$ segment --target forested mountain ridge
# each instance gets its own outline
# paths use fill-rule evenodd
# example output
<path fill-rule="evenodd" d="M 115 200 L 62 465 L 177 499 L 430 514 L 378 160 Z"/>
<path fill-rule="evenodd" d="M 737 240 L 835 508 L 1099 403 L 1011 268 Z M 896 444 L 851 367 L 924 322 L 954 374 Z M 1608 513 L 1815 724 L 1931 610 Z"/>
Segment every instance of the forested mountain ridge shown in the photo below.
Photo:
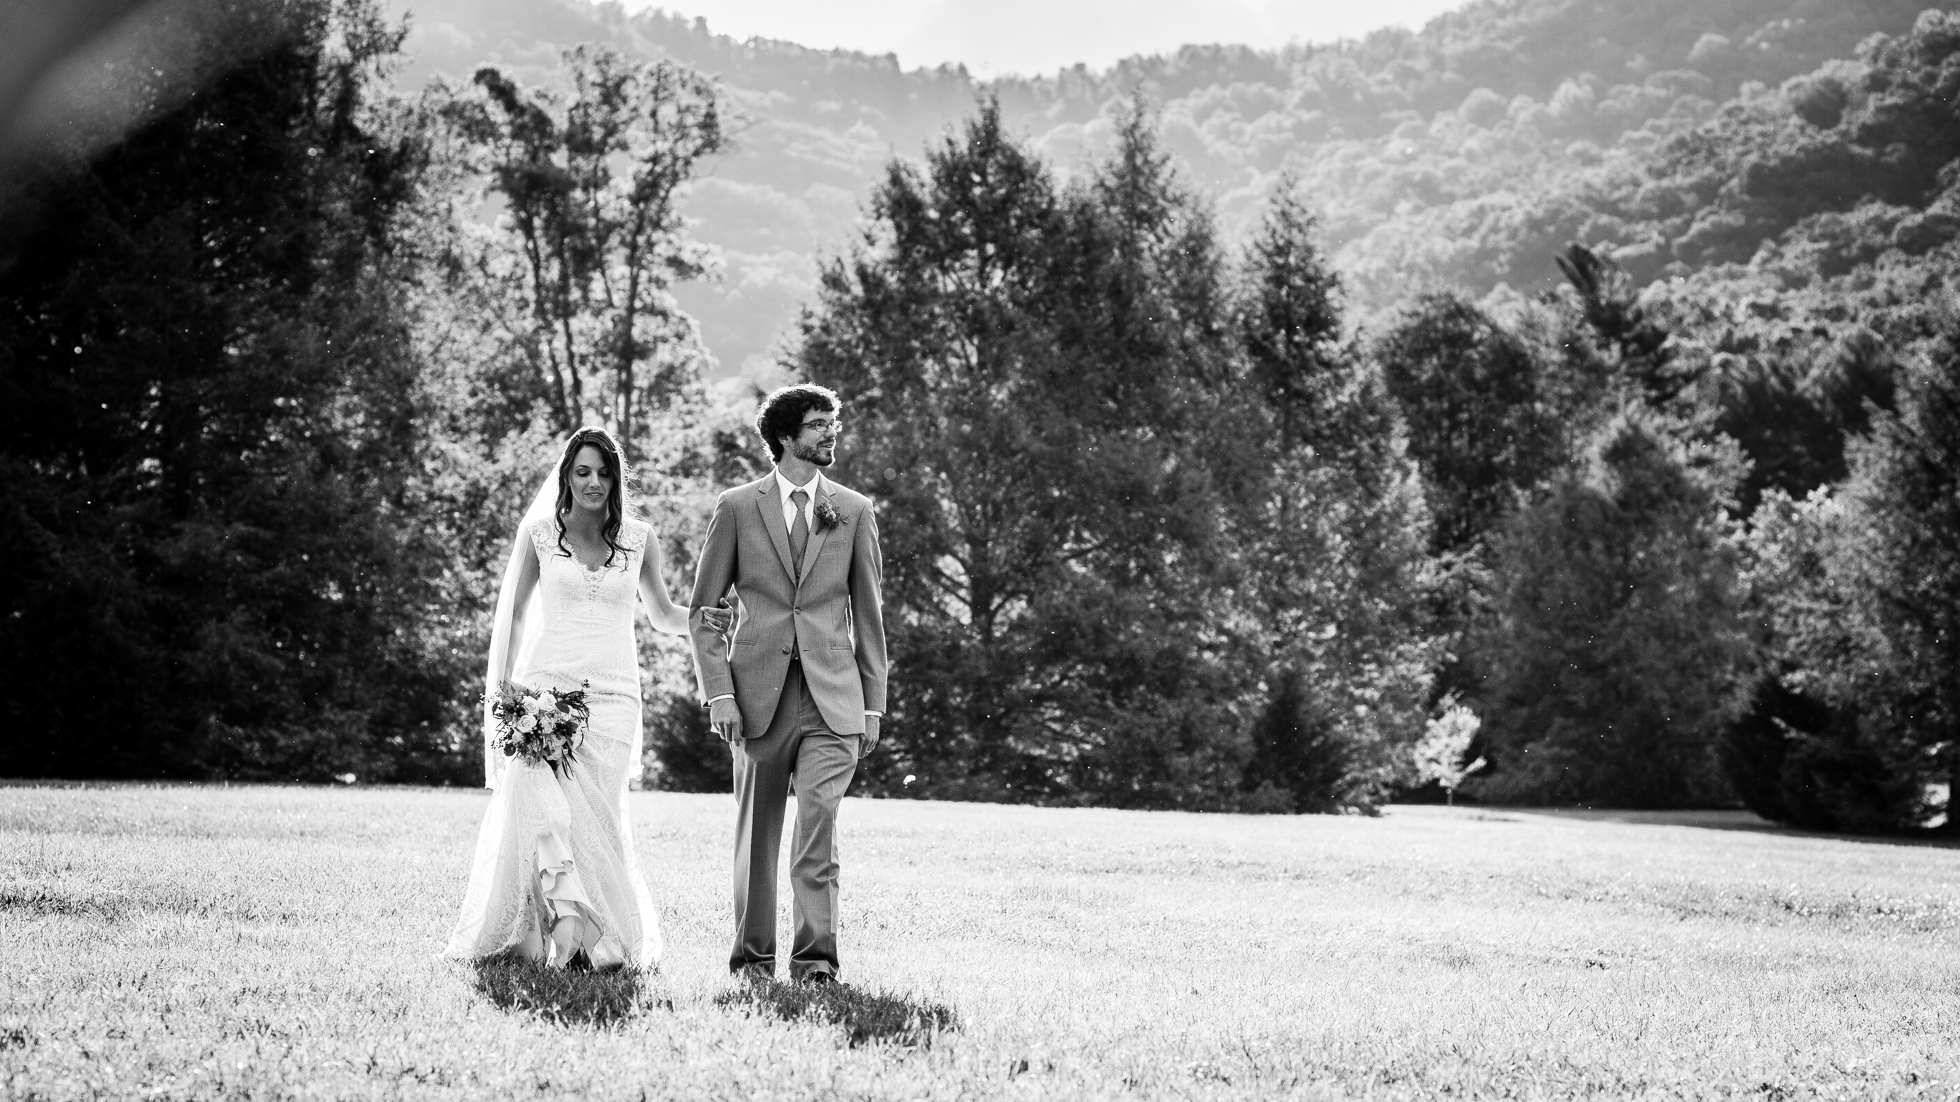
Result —
<path fill-rule="evenodd" d="M 573 0 L 392 0 L 393 11 L 411 10 L 410 60 L 397 81 L 415 88 L 439 71 L 461 81 L 486 60 L 525 80 L 549 80 L 561 50 L 582 41 L 605 42 L 633 55 L 671 57 L 719 77 L 744 119 L 736 150 L 697 185 L 686 209 L 727 262 L 722 284 L 681 289 L 724 370 L 759 370 L 814 285 L 819 257 L 846 248 L 868 192 L 892 156 L 916 158 L 927 140 L 971 112 L 976 96 L 997 96 L 1007 125 L 1065 172 L 1110 149 L 1119 105 L 1140 90 L 1158 109 L 1163 140 L 1192 182 L 1213 197 L 1228 235 L 1244 236 L 1277 176 L 1291 171 L 1322 218 L 1329 249 L 1363 312 L 1394 306 L 1412 286 L 1454 286 L 1480 295 L 1501 283 L 1532 290 L 1557 280 L 1552 254 L 1569 239 L 1602 240 L 1635 252 L 1634 235 L 1595 219 L 1594 193 L 1618 176 L 1638 175 L 1658 145 L 1715 117 L 1724 101 L 1767 97 L 1773 88 L 1853 55 L 1869 35 L 1907 32 L 1926 0 L 1746 0 L 1613 4 L 1595 0 L 1485 0 L 1439 18 L 1420 31 L 1384 30 L 1361 40 L 1260 52 L 1240 47 L 1188 46 L 1174 55 L 1131 59 L 1107 70 L 977 81 L 961 68 L 903 70 L 894 58 L 757 40 L 741 44 L 695 20 Z"/>

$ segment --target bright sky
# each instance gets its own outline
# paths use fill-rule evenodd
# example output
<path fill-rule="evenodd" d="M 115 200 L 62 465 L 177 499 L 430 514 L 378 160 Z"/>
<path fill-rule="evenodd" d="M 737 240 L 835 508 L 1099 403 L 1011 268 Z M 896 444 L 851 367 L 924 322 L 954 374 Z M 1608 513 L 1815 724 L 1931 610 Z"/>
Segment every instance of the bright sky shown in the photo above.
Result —
<path fill-rule="evenodd" d="M 744 40 L 757 35 L 817 48 L 845 48 L 874 54 L 895 53 L 906 69 L 959 61 L 980 77 L 1045 74 L 1081 62 L 1100 69 L 1133 54 L 1165 53 L 1190 43 L 1239 43 L 1270 49 L 1292 41 L 1325 42 L 1393 25 L 1413 28 L 1469 0 L 845 0 L 624 0 L 629 11 L 657 7 L 688 16 L 705 16 L 712 31 Z"/>

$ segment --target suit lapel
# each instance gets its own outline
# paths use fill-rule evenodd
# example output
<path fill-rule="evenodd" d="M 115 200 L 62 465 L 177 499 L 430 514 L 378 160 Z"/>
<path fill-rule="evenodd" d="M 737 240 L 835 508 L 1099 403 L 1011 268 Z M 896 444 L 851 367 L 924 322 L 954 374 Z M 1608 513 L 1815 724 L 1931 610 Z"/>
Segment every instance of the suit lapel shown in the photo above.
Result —
<path fill-rule="evenodd" d="M 807 577 L 812 569 L 825 541 L 834 527 L 819 524 L 813 526 L 811 537 L 806 547 L 799 577 Z M 820 499 L 835 508 L 834 495 L 830 490 L 826 479 Z"/>
<path fill-rule="evenodd" d="M 757 504 L 765 528 L 769 533 L 783 569 L 794 582 L 795 578 L 787 531 L 783 517 L 782 504 L 778 480 L 772 475 L 765 478 L 758 489 Z"/>

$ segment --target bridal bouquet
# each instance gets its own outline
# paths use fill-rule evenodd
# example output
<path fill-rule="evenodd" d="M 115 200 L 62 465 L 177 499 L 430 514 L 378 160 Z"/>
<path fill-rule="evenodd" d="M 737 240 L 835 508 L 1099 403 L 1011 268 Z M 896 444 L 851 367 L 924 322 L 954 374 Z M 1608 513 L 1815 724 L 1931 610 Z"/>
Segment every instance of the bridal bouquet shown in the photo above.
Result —
<path fill-rule="evenodd" d="M 577 750 L 582 745 L 590 716 L 585 691 L 590 682 L 583 682 L 580 689 L 568 691 L 533 690 L 507 679 L 499 684 L 491 709 L 498 725 L 494 744 L 507 757 L 521 757 L 531 762 L 548 765 L 556 772 L 562 769 L 568 772 Z"/>

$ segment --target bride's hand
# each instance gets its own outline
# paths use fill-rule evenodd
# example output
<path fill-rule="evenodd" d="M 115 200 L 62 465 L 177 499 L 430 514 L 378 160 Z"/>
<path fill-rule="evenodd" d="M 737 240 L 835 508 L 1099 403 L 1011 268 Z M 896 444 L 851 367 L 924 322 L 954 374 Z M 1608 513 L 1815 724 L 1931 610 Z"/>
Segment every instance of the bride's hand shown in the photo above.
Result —
<path fill-rule="evenodd" d="M 716 606 L 704 606 L 700 611 L 704 624 L 726 640 L 733 620 L 733 612 L 724 596 Z"/>

